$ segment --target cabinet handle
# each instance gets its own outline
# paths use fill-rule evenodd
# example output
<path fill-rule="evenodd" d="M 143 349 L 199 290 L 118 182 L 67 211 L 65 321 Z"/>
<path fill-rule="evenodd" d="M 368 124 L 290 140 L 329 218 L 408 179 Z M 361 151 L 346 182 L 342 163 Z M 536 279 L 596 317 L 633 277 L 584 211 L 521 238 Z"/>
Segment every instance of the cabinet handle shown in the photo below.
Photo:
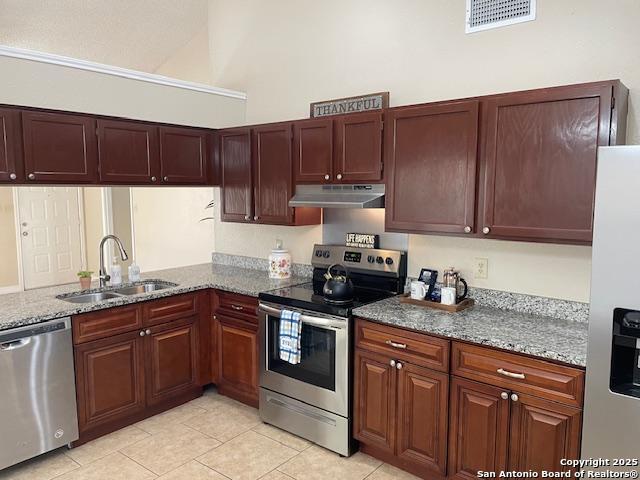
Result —
<path fill-rule="evenodd" d="M 404 367 L 403 366 L 401 362 L 397 362 L 396 365 L 396 369 L 400 370 Z"/>
<path fill-rule="evenodd" d="M 151 333 L 152 333 L 150 329 L 146 329 L 145 332 L 146 335 L 151 335 Z"/>
<path fill-rule="evenodd" d="M 336 178 L 338 179 L 336 180 L 341 180 L 343 178 L 342 174 L 338 173 L 340 174 L 337 174 Z"/>
<path fill-rule="evenodd" d="M 152 182 L 156 182 L 157 181 L 157 177 L 156 176 L 152 176 L 151 179 Z"/>
<path fill-rule="evenodd" d="M 525 379 L 525 374 L 521 373 L 518 373 L 510 372 L 501 368 L 499 368 L 496 372 L 500 374 L 511 378 L 524 379 Z"/>
<path fill-rule="evenodd" d="M 465 226 L 464 229 L 464 233 L 471 233 L 472 229 L 471 226 Z"/>
<path fill-rule="evenodd" d="M 406 349 L 407 347 L 407 345 L 406 344 L 393 342 L 392 340 L 386 340 L 386 344 L 394 348 L 401 349 Z"/>
<path fill-rule="evenodd" d="M 144 331 L 140 331 L 139 334 L 140 337 L 144 337 L 145 336 L 145 332 Z"/>
<path fill-rule="evenodd" d="M 514 393 L 511 395 L 511 399 L 513 402 L 517 402 L 519 399 L 518 395 Z"/>
<path fill-rule="evenodd" d="M 233 309 L 237 311 L 243 311 L 245 307 L 239 306 L 233 304 L 231 305 L 232 309 Z"/>
<path fill-rule="evenodd" d="M 328 174 L 327 173 L 324 177 L 325 180 L 329 180 L 330 179 L 330 175 Z"/>
<path fill-rule="evenodd" d="M 17 176 L 15 173 L 11 173 L 9 176 L 10 179 L 12 180 L 16 180 Z"/>
<path fill-rule="evenodd" d="M 389 363 L 391 367 L 395 367 L 396 365 L 396 364 L 395 360 L 391 359 Z"/>
<path fill-rule="evenodd" d="M 167 182 L 169 181 L 169 177 L 168 176 L 164 176 L 163 179 L 166 183 Z"/>
<path fill-rule="evenodd" d="M 30 173 L 29 175 L 28 173 L 28 179 L 31 180 L 35 180 L 35 178 L 36 178 L 34 173 Z"/>
<path fill-rule="evenodd" d="M 487 234 L 489 234 L 491 230 L 490 227 L 486 226 L 482 229 L 482 233 L 486 235 Z"/>

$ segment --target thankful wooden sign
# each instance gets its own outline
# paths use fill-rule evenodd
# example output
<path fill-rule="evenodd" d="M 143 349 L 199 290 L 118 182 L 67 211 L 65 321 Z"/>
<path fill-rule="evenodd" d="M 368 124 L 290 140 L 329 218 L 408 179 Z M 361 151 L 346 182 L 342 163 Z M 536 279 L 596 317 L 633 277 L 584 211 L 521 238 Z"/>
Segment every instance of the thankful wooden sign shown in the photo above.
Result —
<path fill-rule="evenodd" d="M 314 118 L 353 113 L 378 110 L 389 107 L 389 92 L 379 92 L 365 95 L 311 103 L 310 106 L 310 116 Z"/>
<path fill-rule="evenodd" d="M 356 233 L 346 233 L 346 247 L 367 248 L 372 248 L 370 249 L 378 248 L 379 240 L 379 235 L 372 234 Z"/>

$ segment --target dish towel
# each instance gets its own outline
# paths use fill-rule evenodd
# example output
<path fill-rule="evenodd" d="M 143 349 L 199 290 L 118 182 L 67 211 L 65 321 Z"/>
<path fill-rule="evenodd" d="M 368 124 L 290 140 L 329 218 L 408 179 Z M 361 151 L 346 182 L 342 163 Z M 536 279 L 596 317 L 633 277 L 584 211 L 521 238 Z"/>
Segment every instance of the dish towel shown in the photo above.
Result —
<path fill-rule="evenodd" d="M 300 313 L 288 310 L 282 310 L 280 315 L 279 334 L 280 359 L 294 365 L 300 363 L 301 359 L 301 337 L 302 323 L 300 320 Z"/>

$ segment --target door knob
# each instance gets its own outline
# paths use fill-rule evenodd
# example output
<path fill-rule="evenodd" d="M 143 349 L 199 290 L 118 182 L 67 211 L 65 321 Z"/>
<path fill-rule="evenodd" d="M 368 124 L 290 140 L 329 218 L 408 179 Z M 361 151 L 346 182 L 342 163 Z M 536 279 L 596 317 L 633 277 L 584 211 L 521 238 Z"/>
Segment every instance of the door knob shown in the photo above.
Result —
<path fill-rule="evenodd" d="M 324 177 L 325 180 L 329 180 L 330 179 L 330 175 L 326 174 Z"/>
<path fill-rule="evenodd" d="M 25 227 L 29 224 L 26 222 L 22 222 L 21 225 Z"/>
<path fill-rule="evenodd" d="M 337 174 L 336 178 L 339 180 L 341 180 L 343 178 L 342 174 L 338 173 L 340 174 Z"/>
<path fill-rule="evenodd" d="M 511 395 L 511 399 L 513 402 L 517 402 L 519 399 L 518 395 L 514 393 Z"/>
<path fill-rule="evenodd" d="M 472 229 L 471 226 L 465 226 L 464 229 L 464 233 L 471 233 Z"/>
<path fill-rule="evenodd" d="M 491 227 L 485 227 L 482 229 L 482 233 L 486 235 L 487 234 L 489 234 L 491 229 L 489 228 Z"/>
<path fill-rule="evenodd" d="M 28 179 L 31 180 L 35 180 L 35 178 L 36 178 L 34 173 L 30 173 L 29 175 L 28 173 Z"/>
<path fill-rule="evenodd" d="M 396 364 L 396 368 L 399 370 L 401 370 L 403 367 L 402 363 L 398 362 Z"/>
<path fill-rule="evenodd" d="M 396 364 L 395 360 L 391 359 L 389 363 L 391 367 L 395 367 L 396 365 Z"/>
<path fill-rule="evenodd" d="M 26 232 L 22 232 L 22 236 L 26 237 L 27 235 L 28 237 L 29 233 L 25 231 Z"/>
<path fill-rule="evenodd" d="M 506 400 L 510 397 L 509 396 L 507 392 L 502 392 L 501 394 L 501 398 L 505 400 Z"/>
<path fill-rule="evenodd" d="M 16 180 L 17 176 L 15 173 L 11 173 L 9 176 L 10 179 L 12 180 Z"/>

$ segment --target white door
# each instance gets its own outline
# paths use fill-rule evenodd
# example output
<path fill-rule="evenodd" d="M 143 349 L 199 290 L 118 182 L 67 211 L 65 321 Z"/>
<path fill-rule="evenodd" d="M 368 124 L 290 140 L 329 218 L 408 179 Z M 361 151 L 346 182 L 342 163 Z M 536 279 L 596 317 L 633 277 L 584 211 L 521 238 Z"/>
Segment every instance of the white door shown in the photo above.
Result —
<path fill-rule="evenodd" d="M 82 269 L 84 262 L 82 223 L 80 204 L 80 189 L 72 187 L 20 187 L 18 193 L 22 264 L 25 289 L 29 289 L 73 282 L 77 279 L 77 272 Z"/>

